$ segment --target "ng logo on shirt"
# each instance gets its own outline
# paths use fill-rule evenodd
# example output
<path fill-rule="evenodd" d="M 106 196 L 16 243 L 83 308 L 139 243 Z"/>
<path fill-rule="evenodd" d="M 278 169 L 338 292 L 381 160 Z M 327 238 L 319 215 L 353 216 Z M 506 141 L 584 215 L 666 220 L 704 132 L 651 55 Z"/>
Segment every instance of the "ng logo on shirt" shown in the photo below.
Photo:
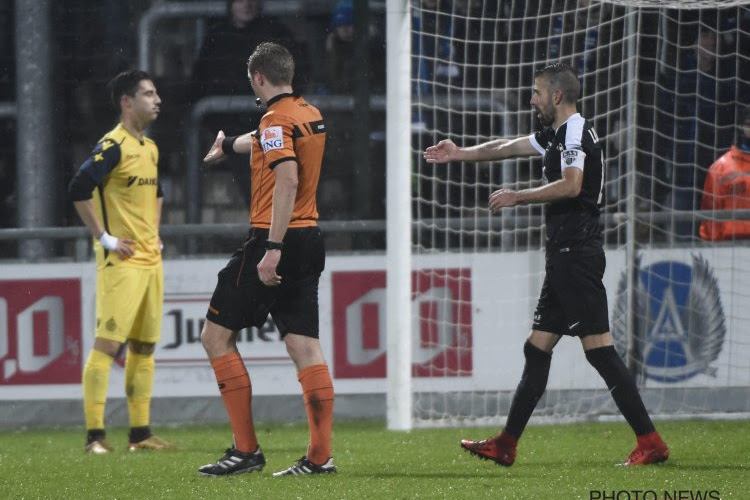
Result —
<path fill-rule="evenodd" d="M 260 141 L 264 152 L 275 149 L 283 149 L 283 137 L 282 128 L 279 126 L 273 126 L 262 131 Z"/>

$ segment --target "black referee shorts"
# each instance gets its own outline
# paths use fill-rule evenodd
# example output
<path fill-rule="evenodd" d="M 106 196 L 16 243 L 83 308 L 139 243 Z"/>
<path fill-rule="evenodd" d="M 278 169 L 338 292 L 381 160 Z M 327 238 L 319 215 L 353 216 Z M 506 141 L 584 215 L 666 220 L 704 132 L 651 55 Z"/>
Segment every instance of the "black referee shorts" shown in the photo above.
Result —
<path fill-rule="evenodd" d="M 270 313 L 282 337 L 289 332 L 318 339 L 319 333 L 318 291 L 319 278 L 325 264 L 325 253 L 322 235 L 318 227 L 289 228 L 284 238 L 284 245 L 277 272 L 282 278 L 281 285 L 272 287 L 265 286 L 259 279 L 257 266 L 265 254 L 265 243 L 268 237 L 268 229 L 251 228 L 249 237 L 239 249 L 235 251 L 226 267 L 219 272 L 217 285 L 212 297 L 206 318 L 215 323 L 235 331 L 251 326 L 262 327 Z"/>
<path fill-rule="evenodd" d="M 607 297 L 602 280 L 606 264 L 604 251 L 592 255 L 570 252 L 547 255 L 546 274 L 534 316 L 533 329 L 549 332 L 559 335 L 582 336 L 609 332 Z"/>

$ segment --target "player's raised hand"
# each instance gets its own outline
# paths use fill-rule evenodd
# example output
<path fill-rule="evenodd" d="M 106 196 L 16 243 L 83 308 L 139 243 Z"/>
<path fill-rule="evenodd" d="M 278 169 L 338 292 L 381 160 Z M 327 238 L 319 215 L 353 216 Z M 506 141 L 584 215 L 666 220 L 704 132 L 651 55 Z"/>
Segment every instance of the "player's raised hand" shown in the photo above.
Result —
<path fill-rule="evenodd" d="M 429 147 L 424 151 L 423 156 L 428 163 L 443 163 L 457 160 L 459 148 L 451 139 L 444 139 L 437 144 Z"/>
<path fill-rule="evenodd" d="M 222 142 L 225 137 L 224 131 L 220 130 L 213 144 L 203 160 L 204 163 L 210 163 L 215 161 L 219 159 L 225 155 L 222 148 Z"/>

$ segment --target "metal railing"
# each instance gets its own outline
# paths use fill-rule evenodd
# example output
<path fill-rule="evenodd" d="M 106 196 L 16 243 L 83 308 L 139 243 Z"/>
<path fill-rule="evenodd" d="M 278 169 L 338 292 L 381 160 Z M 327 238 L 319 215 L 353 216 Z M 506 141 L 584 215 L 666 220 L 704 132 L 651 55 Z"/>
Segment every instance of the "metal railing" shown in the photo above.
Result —
<path fill-rule="evenodd" d="M 235 114 L 262 112 L 255 103 L 254 99 L 248 96 L 210 96 L 202 98 L 192 107 L 185 131 L 186 159 L 186 219 L 188 223 L 200 224 L 201 204 L 200 170 L 203 157 L 211 144 L 200 144 L 200 128 L 205 116 L 212 114 Z M 501 112 L 505 109 L 503 101 L 499 99 L 492 92 L 473 95 L 439 95 L 421 99 L 419 104 L 444 108 L 449 106 L 453 109 L 483 109 Z M 314 105 L 324 113 L 330 111 L 334 112 L 351 111 L 355 105 L 355 98 L 350 95 L 327 95 L 305 95 L 306 100 Z M 386 95 L 371 95 L 369 105 L 371 110 L 381 112 L 385 111 L 386 103 Z"/>
<path fill-rule="evenodd" d="M 425 227 L 453 230 L 471 230 L 479 229 L 502 230 L 501 220 L 510 218 L 516 230 L 541 226 L 544 221 L 543 215 L 519 215 L 502 214 L 467 217 L 434 218 L 415 220 L 412 224 L 414 228 Z M 750 208 L 741 210 L 640 212 L 636 214 L 636 221 L 652 224 L 659 224 L 671 222 L 700 221 L 717 221 L 750 219 Z M 91 237 L 88 229 L 82 226 L 66 227 L 0 228 L 0 241 L 20 241 L 30 239 L 63 240 L 78 239 L 87 239 Z M 214 223 L 210 224 L 174 224 L 160 226 L 160 236 L 188 237 L 197 236 L 236 236 L 248 231 L 248 225 L 244 223 Z M 386 228 L 386 221 L 381 219 L 371 220 L 323 220 L 318 222 L 321 229 L 328 233 L 367 233 L 384 232 Z M 605 228 L 610 228 L 628 221 L 626 212 L 603 214 L 602 219 Z"/>
<path fill-rule="evenodd" d="M 185 129 L 186 161 L 186 219 L 188 223 L 196 224 L 201 222 L 201 201 L 200 170 L 202 163 L 203 153 L 207 152 L 211 144 L 201 144 L 200 137 L 200 128 L 204 118 L 211 114 L 238 114 L 256 112 L 261 112 L 250 95 L 241 97 L 235 96 L 209 96 L 198 101 L 191 110 L 189 120 Z M 354 97 L 346 95 L 312 95 L 305 98 L 312 103 L 322 111 L 347 111 L 352 109 L 354 105 Z M 375 95 L 370 97 L 370 106 L 372 110 L 385 111 L 385 96 Z"/>
<path fill-rule="evenodd" d="M 149 8 L 140 18 L 138 28 L 138 69 L 151 73 L 152 36 L 156 32 L 155 27 L 158 23 L 171 19 L 182 19 L 212 17 L 222 17 L 226 15 L 226 1 L 197 1 L 193 2 L 174 2 L 158 3 Z M 276 16 L 287 16 L 302 14 L 327 14 L 330 10 L 330 2 L 315 0 L 286 0 L 282 2 L 276 1 L 266 1 L 263 7 L 263 15 Z"/>

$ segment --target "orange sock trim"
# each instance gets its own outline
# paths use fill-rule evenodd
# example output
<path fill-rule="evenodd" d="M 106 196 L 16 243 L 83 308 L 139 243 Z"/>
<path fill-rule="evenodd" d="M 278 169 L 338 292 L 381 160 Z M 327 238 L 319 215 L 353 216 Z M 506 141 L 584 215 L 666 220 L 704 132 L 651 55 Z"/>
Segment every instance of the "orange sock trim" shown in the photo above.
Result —
<path fill-rule="evenodd" d="M 318 465 L 324 464 L 331 455 L 331 436 L 333 420 L 334 392 L 332 381 L 327 364 L 320 364 L 308 367 L 298 372 L 298 379 L 302 387 L 309 427 L 310 439 L 307 456 L 310 461 Z"/>
<path fill-rule="evenodd" d="M 210 360 L 212 365 L 234 436 L 235 447 L 241 452 L 254 452 L 258 446 L 252 418 L 252 390 L 251 383 L 248 373 L 239 353 L 235 352 Z"/>

